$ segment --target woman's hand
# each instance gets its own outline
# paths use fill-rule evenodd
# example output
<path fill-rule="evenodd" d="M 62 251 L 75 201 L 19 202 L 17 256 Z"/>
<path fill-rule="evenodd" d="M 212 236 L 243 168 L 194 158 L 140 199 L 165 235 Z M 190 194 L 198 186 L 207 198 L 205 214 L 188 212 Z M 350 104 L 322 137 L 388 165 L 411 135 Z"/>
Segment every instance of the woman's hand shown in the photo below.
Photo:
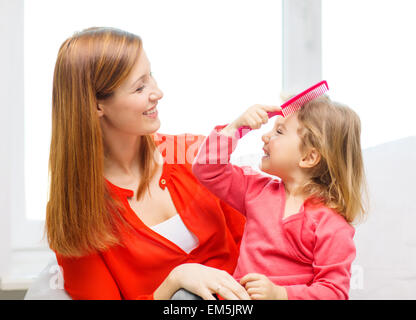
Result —
<path fill-rule="evenodd" d="M 245 288 L 250 296 L 252 300 L 288 300 L 286 289 L 282 286 L 278 286 L 271 282 L 267 276 L 260 274 L 254 273 L 250 273 L 241 278 L 240 282 Z"/>
<path fill-rule="evenodd" d="M 227 135 L 232 136 L 238 128 L 244 126 L 248 126 L 252 129 L 259 129 L 262 125 L 267 123 L 269 118 L 268 117 L 268 112 L 273 112 L 282 110 L 280 106 L 264 105 L 257 104 L 250 107 L 241 115 L 234 121 L 224 128 L 221 133 Z"/>
<path fill-rule="evenodd" d="M 226 300 L 250 300 L 250 297 L 244 288 L 229 274 L 225 271 L 194 263 L 187 263 L 178 266 L 173 269 L 170 275 L 181 289 L 183 288 L 199 296 L 205 300 L 215 300 L 213 294 L 218 294 Z"/>

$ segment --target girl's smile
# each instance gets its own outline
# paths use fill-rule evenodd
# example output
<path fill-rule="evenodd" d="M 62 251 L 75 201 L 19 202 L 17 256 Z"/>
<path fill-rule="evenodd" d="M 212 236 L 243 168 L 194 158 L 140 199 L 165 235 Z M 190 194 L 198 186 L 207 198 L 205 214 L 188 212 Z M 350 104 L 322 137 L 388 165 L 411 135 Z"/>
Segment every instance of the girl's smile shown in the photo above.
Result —
<path fill-rule="evenodd" d="M 264 146 L 263 150 L 265 154 L 264 155 L 262 158 L 268 158 L 270 155 L 268 151 L 267 151 L 265 147 Z"/>

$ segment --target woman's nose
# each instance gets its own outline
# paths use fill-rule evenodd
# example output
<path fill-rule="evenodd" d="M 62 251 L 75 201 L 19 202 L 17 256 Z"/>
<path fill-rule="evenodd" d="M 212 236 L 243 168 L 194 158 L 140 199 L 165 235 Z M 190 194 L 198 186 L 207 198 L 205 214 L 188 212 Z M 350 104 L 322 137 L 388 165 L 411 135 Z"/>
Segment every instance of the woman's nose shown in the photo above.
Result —
<path fill-rule="evenodd" d="M 149 95 L 150 100 L 160 100 L 163 96 L 163 92 L 156 86 L 154 90 L 151 92 L 150 97 Z"/>

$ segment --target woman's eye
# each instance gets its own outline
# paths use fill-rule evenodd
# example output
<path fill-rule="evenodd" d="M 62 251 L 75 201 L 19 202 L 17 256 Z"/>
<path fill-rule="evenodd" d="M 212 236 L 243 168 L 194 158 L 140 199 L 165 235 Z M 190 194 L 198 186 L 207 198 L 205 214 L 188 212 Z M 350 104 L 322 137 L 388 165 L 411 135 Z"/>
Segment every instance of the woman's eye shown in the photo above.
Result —
<path fill-rule="evenodd" d="M 141 87 L 136 90 L 137 92 L 141 92 L 145 87 L 146 86 L 143 86 Z"/>
<path fill-rule="evenodd" d="M 283 133 L 279 130 L 276 130 L 276 133 L 281 134 Z"/>

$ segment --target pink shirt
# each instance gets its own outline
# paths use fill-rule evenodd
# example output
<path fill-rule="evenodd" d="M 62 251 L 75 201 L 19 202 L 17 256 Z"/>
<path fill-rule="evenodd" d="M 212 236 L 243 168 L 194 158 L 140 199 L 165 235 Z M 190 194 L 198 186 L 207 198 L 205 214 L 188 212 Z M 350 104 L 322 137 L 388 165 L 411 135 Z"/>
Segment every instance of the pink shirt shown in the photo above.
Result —
<path fill-rule="evenodd" d="M 238 280 L 248 273 L 259 273 L 268 276 L 271 281 L 286 288 L 289 299 L 348 299 L 348 295 L 351 275 L 350 269 L 356 253 L 353 237 L 356 230 L 336 211 L 322 205 L 314 205 L 306 200 L 299 212 L 283 219 L 286 198 L 284 185 L 281 181 L 254 171 L 248 167 L 239 167 L 229 163 L 230 157 L 236 146 L 239 139 L 218 134 L 224 126 L 217 126 L 205 140 L 201 146 L 192 168 L 194 174 L 206 188 L 246 216 L 247 220 L 240 248 L 240 254 L 234 276 Z"/>

